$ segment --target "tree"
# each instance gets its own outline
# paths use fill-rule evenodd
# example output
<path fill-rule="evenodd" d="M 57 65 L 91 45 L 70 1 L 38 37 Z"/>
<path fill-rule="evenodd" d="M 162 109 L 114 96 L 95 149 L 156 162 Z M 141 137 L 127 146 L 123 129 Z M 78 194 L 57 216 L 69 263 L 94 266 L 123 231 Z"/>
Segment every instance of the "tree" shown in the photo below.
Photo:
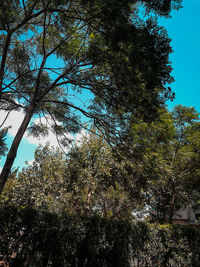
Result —
<path fill-rule="evenodd" d="M 67 159 L 64 156 L 61 152 L 47 146 L 38 148 L 35 153 L 35 158 L 32 164 L 17 174 L 13 173 L 5 187 L 1 197 L 1 205 L 7 204 L 16 205 L 22 207 L 36 208 L 58 213 L 67 212 L 71 214 L 81 215 L 86 214 L 98 214 L 105 217 L 110 216 L 118 217 L 125 216 L 131 216 L 133 210 L 135 206 L 135 199 L 130 197 L 124 186 L 123 177 L 126 173 L 123 169 L 124 162 L 120 164 L 115 161 L 115 157 L 110 147 L 103 139 L 92 134 L 83 138 L 81 145 L 73 148 Z"/>
<path fill-rule="evenodd" d="M 162 223 L 167 221 L 172 222 L 174 211 L 189 204 L 199 205 L 200 190 L 199 186 L 200 162 L 199 154 L 200 144 L 200 126 L 199 115 L 195 109 L 191 107 L 186 107 L 178 105 L 170 112 L 166 110 L 160 110 L 160 116 L 153 122 L 148 124 L 144 122 L 132 124 L 129 139 L 132 140 L 132 144 L 129 143 L 129 149 L 126 153 L 128 157 L 134 159 L 137 163 L 141 165 L 141 173 L 139 177 L 144 193 L 143 198 L 152 216 L 152 220 L 156 220 Z"/>
<path fill-rule="evenodd" d="M 63 133 L 76 131 L 81 127 L 85 127 L 77 117 L 81 114 L 92 121 L 106 133 L 115 136 L 123 122 L 125 125 L 131 113 L 138 117 L 143 116 L 146 120 L 155 116 L 158 108 L 168 99 L 173 97 L 170 89 L 166 86 L 174 79 L 170 76 L 171 68 L 168 59 L 169 53 L 171 52 L 170 41 L 165 30 L 157 25 L 155 19 L 142 20 L 139 16 L 138 4 L 145 4 L 147 13 L 155 12 L 159 15 L 169 16 L 171 9 L 180 7 L 180 0 L 146 1 L 123 0 L 102 1 L 80 0 L 75 1 L 53 0 L 27 0 L 23 1 L 15 0 L 1 2 L 0 13 L 1 45 L 0 72 L 0 93 L 1 109 L 10 112 L 15 109 L 21 109 L 25 112 L 24 119 L 17 132 L 7 156 L 0 178 L 0 193 L 7 180 L 21 140 L 30 123 L 32 118 L 38 118 L 45 117 L 48 123 L 51 119 L 50 126 L 57 135 L 62 137 Z M 49 128 L 41 122 L 37 125 L 33 123 L 29 129 L 32 134 L 47 134 Z M 77 101 L 78 97 L 89 92 L 88 104 Z M 67 138 L 61 138 L 61 144 L 67 144 Z M 115 115 L 122 120 L 116 120 Z"/>
<path fill-rule="evenodd" d="M 71 151 L 67 169 L 67 176 L 70 182 L 69 186 L 69 190 L 72 194 L 73 204 L 73 209 L 78 211 L 76 213 L 95 213 L 100 214 L 103 216 L 128 216 L 132 215 L 132 212 L 136 205 L 135 202 L 135 198 L 130 198 L 124 182 L 126 176 L 127 179 L 127 171 L 124 168 L 125 162 L 118 162 L 114 153 L 106 141 L 102 137 L 98 137 L 93 134 L 84 137 L 80 146 L 77 146 Z M 129 176 L 128 179 L 132 179 Z"/>
<path fill-rule="evenodd" d="M 9 176 L 11 176 L 3 191 L 1 195 L 1 205 L 16 205 L 22 207 L 37 208 L 54 212 L 58 213 L 65 210 L 65 206 L 67 207 L 69 203 L 70 196 L 70 192 L 67 191 L 67 180 L 65 179 L 66 165 L 66 161 L 63 154 L 57 149 L 50 149 L 48 145 L 44 147 L 38 147 L 35 152 L 35 158 L 32 164 L 23 169 L 22 171 L 17 173 L 16 171 Z"/>

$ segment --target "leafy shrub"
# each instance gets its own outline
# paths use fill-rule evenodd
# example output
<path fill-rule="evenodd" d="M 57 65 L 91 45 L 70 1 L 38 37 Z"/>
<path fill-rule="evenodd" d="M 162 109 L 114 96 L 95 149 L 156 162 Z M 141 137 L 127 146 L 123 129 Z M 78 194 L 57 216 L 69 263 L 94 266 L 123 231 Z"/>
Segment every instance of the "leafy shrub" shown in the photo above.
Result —
<path fill-rule="evenodd" d="M 38 211 L 33 209 L 12 207 L 4 207 L 0 208 L 0 260 L 6 261 L 11 266 L 65 266 L 80 267 L 84 266 L 91 267 L 95 266 L 104 267 L 141 266 L 199 266 L 200 258 L 200 232 L 198 228 L 176 225 L 160 225 L 144 223 L 140 222 L 136 223 L 126 220 L 102 218 L 97 216 L 83 217 L 79 218 L 66 214 L 59 216 L 55 214 L 43 211 Z"/>

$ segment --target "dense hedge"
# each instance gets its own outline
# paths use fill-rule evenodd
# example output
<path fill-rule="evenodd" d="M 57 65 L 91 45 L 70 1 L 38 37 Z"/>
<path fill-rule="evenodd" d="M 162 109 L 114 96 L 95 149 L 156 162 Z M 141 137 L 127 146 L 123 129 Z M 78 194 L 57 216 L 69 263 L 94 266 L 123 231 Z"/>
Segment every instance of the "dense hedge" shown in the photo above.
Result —
<path fill-rule="evenodd" d="M 70 266 L 74 267 L 78 266 L 97 267 L 111 266 L 115 267 L 132 266 L 193 266 L 191 267 L 199 266 L 200 258 L 200 233 L 199 229 L 185 226 L 165 225 L 153 225 L 142 223 L 135 224 L 124 220 L 108 219 L 97 217 L 86 217 L 78 218 L 66 215 L 58 217 L 57 215 L 30 209 L 20 209 L 13 207 L 2 207 L 0 211 L 0 259 L 9 263 L 9 266 Z"/>

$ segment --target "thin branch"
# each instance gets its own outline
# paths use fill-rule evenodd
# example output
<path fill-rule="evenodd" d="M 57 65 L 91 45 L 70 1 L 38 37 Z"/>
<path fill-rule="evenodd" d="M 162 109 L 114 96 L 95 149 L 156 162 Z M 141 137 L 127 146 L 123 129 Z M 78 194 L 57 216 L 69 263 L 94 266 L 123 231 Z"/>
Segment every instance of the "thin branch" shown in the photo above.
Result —
<path fill-rule="evenodd" d="M 22 98 L 23 98 L 28 102 L 30 103 L 30 101 L 16 89 L 12 88 L 14 87 L 8 86 L 6 87 L 9 88 L 11 91 L 12 94 L 13 92 Z M 7 91 L 5 92 L 3 92 L 2 95 L 5 94 L 10 93 Z"/>
<path fill-rule="evenodd" d="M 47 58 L 46 54 L 45 56 L 44 54 L 43 60 L 42 60 L 38 74 L 35 85 L 35 90 L 34 95 L 32 101 L 35 101 L 36 100 L 38 96 L 38 92 L 40 83 L 40 79 L 45 65 Z"/>
<path fill-rule="evenodd" d="M 67 154 L 62 147 L 59 139 L 57 133 L 54 135 L 56 135 L 56 139 L 60 148 L 67 157 Z M 48 112 L 50 116 L 54 122 L 57 127 L 58 125 L 54 117 L 48 109 Z M 67 139 L 67 138 L 63 132 L 62 131 L 62 135 Z M 48 122 L 50 126 L 51 126 L 49 122 L 48 121 L 47 119 L 47 123 Z"/>
<path fill-rule="evenodd" d="M 1 101 L 5 100 L 5 101 L 10 103 L 16 106 L 17 107 L 24 108 L 24 106 L 22 106 L 22 105 L 17 103 L 10 99 L 8 99 L 4 97 L 1 99 Z M 3 109 L 2 106 L 1 109 Z M 6 110 L 6 109 L 5 108 L 5 110 Z M 8 110 L 8 109 L 7 108 L 7 110 Z"/>
<path fill-rule="evenodd" d="M 94 115 L 93 115 L 82 109 L 70 103 L 57 100 L 44 100 L 39 102 L 46 103 L 53 103 L 60 104 L 66 106 L 71 107 L 79 111 L 84 115 L 89 118 L 94 118 L 99 119 Z"/>
<path fill-rule="evenodd" d="M 101 136 L 97 133 L 95 133 L 91 130 L 89 129 L 91 128 L 87 128 L 86 126 L 83 125 L 85 124 L 80 123 L 76 120 L 72 118 L 68 118 L 69 121 L 71 121 L 77 125 L 81 127 L 79 128 L 82 128 L 87 131 L 93 133 L 98 136 Z M 90 122 L 88 121 L 86 122 L 84 123 L 86 124 Z M 51 108 L 54 112 L 56 110 L 54 110 Z"/>
<path fill-rule="evenodd" d="M 45 100 L 40 102 L 44 103 L 46 102 L 60 104 L 66 106 L 71 107 L 81 112 L 86 117 L 94 120 L 94 124 L 102 133 L 102 129 L 104 129 L 107 133 L 107 135 L 109 135 L 110 138 L 111 136 L 112 135 L 108 134 L 108 130 L 106 130 L 110 125 L 104 120 L 101 118 L 100 118 L 94 114 L 92 114 L 84 110 L 79 107 L 76 106 L 71 103 L 67 103 L 62 101 L 50 100 Z M 115 132 L 110 129 L 110 132 L 113 134 L 115 134 L 117 130 L 115 128 Z M 101 128 L 97 125 L 97 121 L 98 123 L 102 128 Z M 108 139 L 106 138 L 105 138 L 106 140 Z"/>
<path fill-rule="evenodd" d="M 97 15 L 95 13 L 95 15 L 93 18 L 92 16 L 88 19 L 85 18 L 80 16 L 80 14 L 76 13 L 78 14 L 74 14 L 78 16 L 74 16 L 66 14 L 66 10 L 65 9 L 53 8 L 48 8 L 48 11 L 53 12 L 55 12 L 62 13 L 66 18 L 71 19 L 78 19 L 87 23 L 90 27 L 94 29 L 98 32 L 103 33 L 103 31 L 97 28 L 93 25 L 90 22 L 89 24 L 90 19 L 91 21 L 95 18 L 96 18 Z M 100 17 L 102 13 L 99 13 Z M 70 13 L 69 9 L 67 12 Z"/>
<path fill-rule="evenodd" d="M 4 75 L 4 71 L 6 62 L 7 54 L 8 52 L 11 39 L 12 33 L 10 33 L 8 32 L 5 43 L 3 51 L 1 63 L 0 70 L 0 100 L 1 98 L 1 94 L 3 89 L 2 88 L 3 81 Z"/>
<path fill-rule="evenodd" d="M 41 70 L 39 69 L 41 68 L 38 68 L 34 69 L 27 71 L 26 72 L 19 75 L 14 79 L 7 85 L 8 84 L 3 83 L 4 87 L 3 90 L 7 90 L 5 89 L 10 88 L 11 85 L 21 78 L 22 78 L 28 74 L 34 72 Z M 65 69 L 63 67 L 57 68 L 52 68 L 44 67 L 43 70 L 49 70 L 54 73 L 58 75 L 62 75 L 54 70 L 61 70 Z"/>
<path fill-rule="evenodd" d="M 3 126 L 7 119 L 12 110 L 13 109 L 9 110 L 5 118 L 2 123 L 1 122 L 0 128 Z"/>
<path fill-rule="evenodd" d="M 66 76 L 76 65 L 76 62 L 74 65 L 69 68 L 62 74 L 58 77 L 57 77 L 49 88 L 47 88 L 47 90 L 42 93 L 43 94 L 39 96 L 36 100 L 38 102 L 40 102 L 52 89 L 58 86 L 57 84 L 59 81 L 60 80 Z M 67 83 L 66 81 L 65 83 Z"/>
<path fill-rule="evenodd" d="M 17 31 L 18 30 L 26 24 L 27 24 L 27 22 L 34 18 L 38 17 L 39 16 L 45 12 L 46 12 L 46 8 L 39 11 L 39 12 L 29 16 L 29 17 L 24 18 L 24 20 L 13 28 L 12 31 L 13 32 Z M 31 11 L 31 13 L 32 13 L 34 6 Z"/>
<path fill-rule="evenodd" d="M 23 3 L 23 7 L 25 12 L 26 15 L 27 13 L 27 11 L 26 6 L 24 0 L 21 2 Z"/>
<path fill-rule="evenodd" d="M 44 12 L 44 17 L 43 30 L 44 28 L 43 33 L 43 38 L 42 45 L 44 57 L 46 54 L 45 44 L 46 32 L 46 12 Z"/>

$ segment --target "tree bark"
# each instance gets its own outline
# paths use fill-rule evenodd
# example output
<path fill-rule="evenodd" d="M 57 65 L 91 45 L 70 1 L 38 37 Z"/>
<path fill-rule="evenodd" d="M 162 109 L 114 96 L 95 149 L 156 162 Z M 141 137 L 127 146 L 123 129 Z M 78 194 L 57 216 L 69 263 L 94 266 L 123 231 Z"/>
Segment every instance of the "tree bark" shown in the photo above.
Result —
<path fill-rule="evenodd" d="M 169 222 L 171 225 L 173 221 L 172 219 L 174 214 L 175 200 L 175 190 L 176 184 L 175 186 L 175 181 L 172 181 L 172 189 L 171 196 L 170 211 L 169 218 Z"/>
<path fill-rule="evenodd" d="M 6 61 L 7 54 L 8 52 L 11 39 L 12 34 L 10 33 L 8 33 L 7 36 L 4 47 L 3 52 L 1 63 L 0 70 L 0 100 L 1 98 L 2 92 L 3 90 L 2 86 L 3 84 L 4 72 Z"/>
<path fill-rule="evenodd" d="M 103 216 L 106 217 L 107 215 L 107 211 L 106 202 L 102 194 L 103 193 L 100 193 L 101 201 L 102 199 L 103 209 Z"/>
<path fill-rule="evenodd" d="M 16 157 L 18 148 L 20 143 L 29 124 L 33 114 L 34 110 L 34 106 L 31 106 L 28 110 L 17 132 L 16 136 L 15 136 L 10 149 L 7 155 L 6 161 L 2 170 L 0 177 L 0 195 L 2 191 L 7 180 L 13 165 L 14 161 Z"/>
<path fill-rule="evenodd" d="M 92 193 L 92 186 L 90 186 L 88 190 L 86 204 L 86 212 L 89 212 L 90 210 L 90 201 Z"/>

